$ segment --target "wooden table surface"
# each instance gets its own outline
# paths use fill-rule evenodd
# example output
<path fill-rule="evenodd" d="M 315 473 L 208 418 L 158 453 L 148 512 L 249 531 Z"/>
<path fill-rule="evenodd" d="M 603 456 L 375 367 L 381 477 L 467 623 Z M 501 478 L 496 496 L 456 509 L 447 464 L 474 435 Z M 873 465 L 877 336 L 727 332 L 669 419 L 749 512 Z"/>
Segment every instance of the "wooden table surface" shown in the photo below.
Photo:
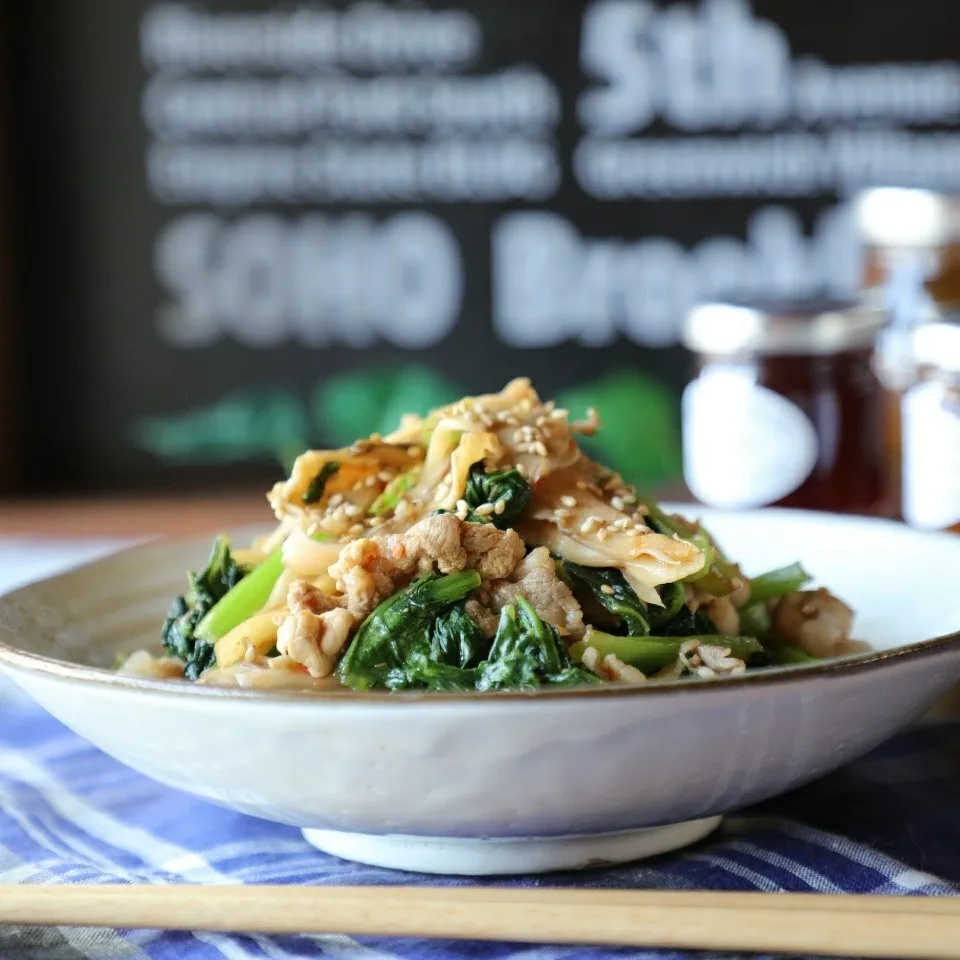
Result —
<path fill-rule="evenodd" d="M 254 523 L 272 523 L 273 515 L 262 491 L 218 496 L 167 496 L 146 498 L 120 497 L 89 499 L 26 501 L 0 501 L 0 536 L 28 536 L 92 538 L 162 535 L 188 535 Z"/>

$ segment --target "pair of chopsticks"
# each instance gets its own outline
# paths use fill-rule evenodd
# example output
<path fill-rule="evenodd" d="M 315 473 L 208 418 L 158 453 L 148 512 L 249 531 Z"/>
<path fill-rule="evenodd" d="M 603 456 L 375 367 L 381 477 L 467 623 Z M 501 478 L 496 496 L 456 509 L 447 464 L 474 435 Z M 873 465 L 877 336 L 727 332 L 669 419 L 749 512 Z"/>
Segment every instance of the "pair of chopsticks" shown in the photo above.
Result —
<path fill-rule="evenodd" d="M 960 898 L 942 898 L 843 895 L 417 887 L 157 886 L 0 886 L 0 924 L 83 926 L 286 934 L 340 934 L 513 941 L 531 943 L 608 945 L 794 953 L 925 960 L 960 958 Z"/>

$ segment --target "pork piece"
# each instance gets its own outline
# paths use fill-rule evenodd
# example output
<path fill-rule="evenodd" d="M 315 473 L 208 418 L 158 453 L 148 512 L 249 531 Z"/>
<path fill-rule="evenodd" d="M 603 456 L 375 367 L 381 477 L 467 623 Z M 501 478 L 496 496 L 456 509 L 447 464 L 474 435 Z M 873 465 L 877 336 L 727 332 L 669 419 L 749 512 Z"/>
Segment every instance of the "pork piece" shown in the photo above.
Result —
<path fill-rule="evenodd" d="M 340 607 L 318 615 L 305 610 L 288 615 L 279 627 L 277 637 L 277 648 L 280 653 L 305 666 L 313 678 L 329 677 L 333 672 L 339 655 L 346 643 L 355 621 L 349 612 Z"/>
<path fill-rule="evenodd" d="M 499 622 L 499 614 L 475 599 L 468 599 L 465 606 L 466 613 L 470 616 L 479 627 L 484 637 L 491 640 L 496 634 Z"/>
<path fill-rule="evenodd" d="M 440 514 L 424 518 L 403 534 L 388 537 L 386 553 L 400 569 L 406 571 L 415 570 L 420 575 L 436 569 L 445 574 L 473 568 L 485 579 L 498 579 L 508 576 L 523 558 L 525 547 L 519 535 L 512 529 L 502 531 L 491 524 L 472 523 L 462 520 L 454 514 Z"/>
<path fill-rule="evenodd" d="M 712 599 L 700 608 L 710 619 L 720 634 L 731 636 L 739 635 L 740 628 L 740 621 L 738 611 L 729 597 Z"/>
<path fill-rule="evenodd" d="M 300 579 L 292 581 L 287 592 L 287 606 L 291 613 L 309 612 L 315 614 L 321 614 L 336 608 L 341 605 L 336 598 L 329 596 L 305 580 Z"/>
<path fill-rule="evenodd" d="M 491 607 L 498 611 L 515 601 L 518 595 L 523 595 L 531 604 L 543 620 L 556 628 L 562 637 L 578 639 L 583 635 L 584 627 L 582 610 L 568 586 L 557 575 L 554 561 L 546 547 L 539 547 L 532 551 L 516 568 L 508 580 L 492 584 L 490 591 Z"/>
<path fill-rule="evenodd" d="M 346 545 L 341 552 L 337 562 L 330 567 L 328 573 L 335 582 L 337 590 L 343 594 L 343 602 L 347 610 L 359 620 L 369 615 L 380 603 L 400 588 L 394 584 L 402 574 L 394 562 L 381 552 L 383 544 L 380 540 L 360 539 Z"/>
<path fill-rule="evenodd" d="M 679 664 L 700 678 L 705 679 L 741 674 L 747 670 L 745 662 L 732 656 L 729 648 L 706 643 L 699 640 L 687 640 L 680 646 Z"/>
<path fill-rule="evenodd" d="M 359 620 L 366 617 L 382 602 L 416 577 L 434 571 L 445 574 L 473 568 L 486 580 L 504 578 L 513 572 L 526 550 L 522 541 L 514 530 L 501 531 L 491 524 L 480 524 L 463 521 L 453 514 L 440 514 L 422 519 L 405 533 L 388 536 L 385 540 L 361 539 L 345 545 L 336 564 L 330 567 L 329 574 L 343 596 L 342 605 Z"/>
<path fill-rule="evenodd" d="M 815 657 L 829 657 L 852 651 L 857 646 L 850 643 L 850 635 L 854 614 L 848 606 L 823 588 L 813 591 L 799 591 L 787 595 L 780 600 L 773 612 L 773 626 L 775 633 L 788 643 Z"/>

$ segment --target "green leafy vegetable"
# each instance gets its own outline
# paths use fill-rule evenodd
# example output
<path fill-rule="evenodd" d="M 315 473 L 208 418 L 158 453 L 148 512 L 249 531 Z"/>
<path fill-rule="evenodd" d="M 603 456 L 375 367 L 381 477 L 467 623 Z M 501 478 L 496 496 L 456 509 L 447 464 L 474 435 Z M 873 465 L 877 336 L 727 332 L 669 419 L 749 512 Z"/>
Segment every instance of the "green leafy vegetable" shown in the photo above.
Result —
<path fill-rule="evenodd" d="M 235 627 L 255 614 L 263 607 L 284 570 L 282 548 L 278 548 L 233 587 L 207 612 L 196 626 L 195 635 L 198 639 L 213 644 Z"/>
<path fill-rule="evenodd" d="M 779 598 L 799 590 L 812 579 L 798 562 L 788 566 L 771 571 L 750 580 L 750 592 L 748 604 L 761 603 L 771 599 Z"/>
<path fill-rule="evenodd" d="M 476 464 L 471 469 L 464 496 L 465 501 L 471 510 L 467 518 L 470 522 L 491 522 L 499 529 L 506 529 L 512 526 L 520 519 L 530 502 L 532 495 L 531 486 L 517 470 L 511 469 L 489 473 L 485 472 L 482 464 Z M 477 514 L 476 509 L 486 504 L 494 505 L 503 500 L 504 507 L 501 513 Z"/>
<path fill-rule="evenodd" d="M 593 630 L 589 634 L 589 641 L 580 641 L 571 648 L 570 655 L 579 662 L 588 646 L 595 648 L 601 658 L 612 654 L 625 663 L 635 667 L 648 676 L 677 661 L 682 644 L 689 640 L 700 640 L 705 643 L 730 649 L 731 655 L 749 664 L 766 659 L 764 648 L 755 638 L 739 636 L 627 637 L 619 637 Z"/>
<path fill-rule="evenodd" d="M 783 665 L 802 664 L 819 662 L 820 658 L 811 655 L 797 648 L 785 645 L 772 647 L 772 656 L 774 664 Z"/>
<path fill-rule="evenodd" d="M 326 487 L 329 481 L 340 469 L 340 463 L 336 461 L 329 461 L 323 465 L 311 481 L 307 489 L 300 498 L 304 504 L 313 504 L 318 502 L 322 499 Z"/>
<path fill-rule="evenodd" d="M 210 641 L 197 635 L 197 627 L 219 600 L 244 579 L 244 570 L 234 561 L 227 539 L 219 536 L 214 542 L 207 566 L 199 573 L 192 571 L 188 573 L 189 591 L 175 599 L 162 628 L 161 637 L 164 648 L 185 663 L 185 676 L 194 681 L 215 662 L 214 646 Z"/>
<path fill-rule="evenodd" d="M 575 666 L 555 629 L 540 618 L 530 603 L 522 595 L 517 597 L 516 606 L 510 605 L 503 608 L 497 632 L 487 661 L 481 665 L 477 690 L 535 689 L 543 685 L 569 686 L 595 682 L 595 676 Z"/>
<path fill-rule="evenodd" d="M 369 513 L 376 516 L 382 515 L 392 511 L 396 508 L 402 497 L 415 483 L 419 475 L 419 470 L 411 470 L 400 474 L 390 481 L 382 492 L 370 506 Z"/>
<path fill-rule="evenodd" d="M 647 607 L 651 630 L 661 630 L 674 621 L 685 608 L 685 592 L 683 584 L 679 582 L 660 585 L 657 590 L 664 607 L 658 607 L 651 605 Z"/>
<path fill-rule="evenodd" d="M 378 688 L 395 689 L 470 690 L 533 689 L 543 685 L 569 685 L 596 682 L 596 678 L 574 665 L 554 628 L 543 622 L 526 599 L 520 596 L 515 604 L 504 608 L 493 644 L 489 647 L 476 623 L 466 614 L 464 599 L 479 583 L 480 578 L 473 570 L 441 577 L 430 573 L 386 600 L 365 620 L 337 669 L 341 681 L 355 690 Z"/>
<path fill-rule="evenodd" d="M 676 616 L 666 623 L 662 623 L 658 628 L 662 636 L 688 638 L 703 635 L 713 635 L 718 633 L 717 629 L 713 622 L 706 614 L 699 610 L 693 611 L 688 605 L 684 604 L 680 608 Z"/>
<path fill-rule="evenodd" d="M 567 573 L 577 587 L 587 591 L 594 600 L 619 621 L 628 636 L 642 636 L 650 633 L 650 618 L 647 607 L 637 596 L 626 580 L 621 571 L 615 568 L 596 568 L 565 562 L 564 566 Z"/>
<path fill-rule="evenodd" d="M 746 605 L 739 610 L 740 628 L 742 633 L 760 638 L 766 638 L 771 628 L 771 618 L 763 603 L 754 603 Z"/>
<path fill-rule="evenodd" d="M 487 651 L 489 646 L 476 622 L 467 614 L 463 604 L 458 604 L 436 619 L 430 631 L 430 659 L 435 662 L 460 668 L 471 668 L 479 665 Z"/>
<path fill-rule="evenodd" d="M 396 686 L 402 681 L 404 668 L 412 651 L 416 649 L 428 657 L 430 631 L 435 621 L 480 584 L 480 576 L 475 570 L 446 575 L 428 574 L 394 594 L 377 607 L 362 624 L 338 667 L 338 676 L 343 683 L 355 690 L 365 690 L 377 687 Z"/>

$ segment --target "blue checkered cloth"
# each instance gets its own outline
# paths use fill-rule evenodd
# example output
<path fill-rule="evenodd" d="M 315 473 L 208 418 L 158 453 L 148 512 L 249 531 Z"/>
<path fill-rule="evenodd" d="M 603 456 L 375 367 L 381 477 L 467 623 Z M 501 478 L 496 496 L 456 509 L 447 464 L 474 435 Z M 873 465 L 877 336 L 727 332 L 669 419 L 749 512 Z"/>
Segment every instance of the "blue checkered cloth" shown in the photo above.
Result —
<path fill-rule="evenodd" d="M 29 703 L 0 691 L 0 883 L 119 883 L 436 884 L 438 879 L 357 865 L 317 852 L 292 828 L 236 814 L 159 785 L 107 757 Z M 621 869 L 488 881 L 526 886 L 872 893 L 939 896 L 960 894 L 960 721 L 946 721 L 914 727 L 858 762 L 800 791 L 727 818 L 721 830 L 707 841 L 681 852 Z M 131 960 L 147 958 L 329 958 L 361 960 L 459 958 L 466 960 L 542 960 L 709 957 L 702 953 L 522 946 L 514 944 L 300 936 L 275 937 L 195 933 L 0 927 L 1 960 Z M 467 885 L 476 881 L 451 879 L 450 884 Z"/>

